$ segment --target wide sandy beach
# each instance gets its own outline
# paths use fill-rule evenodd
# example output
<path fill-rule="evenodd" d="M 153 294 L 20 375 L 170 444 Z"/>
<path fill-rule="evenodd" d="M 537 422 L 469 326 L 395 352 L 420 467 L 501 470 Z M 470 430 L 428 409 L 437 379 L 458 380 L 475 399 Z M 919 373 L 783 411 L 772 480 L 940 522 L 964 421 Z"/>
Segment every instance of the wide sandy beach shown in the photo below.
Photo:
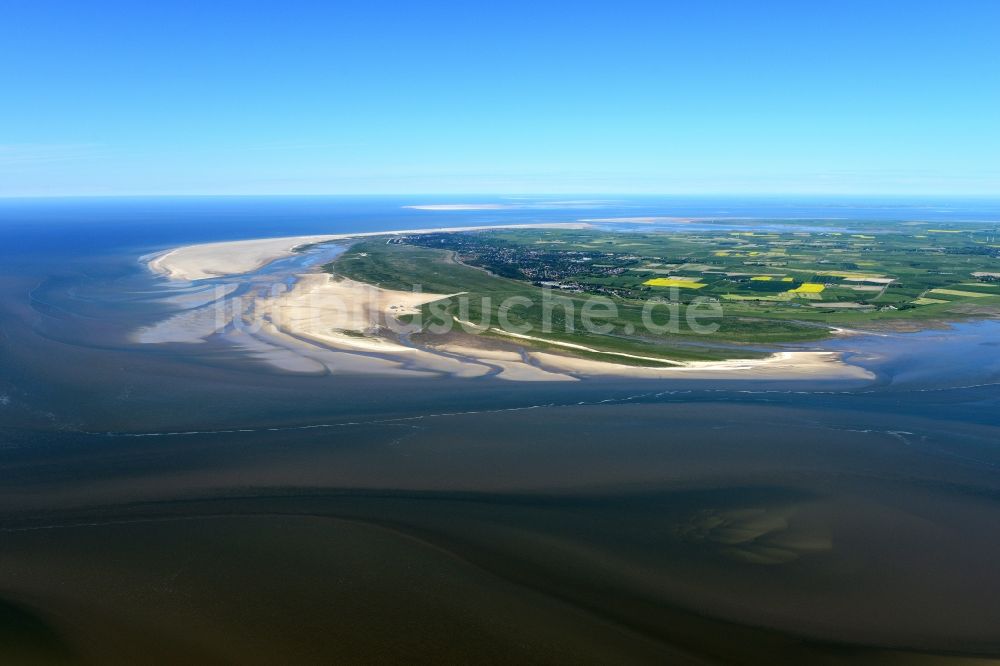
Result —
<path fill-rule="evenodd" d="M 167 335 L 142 331 L 136 339 L 143 342 L 194 342 L 215 334 L 227 335 L 247 350 L 273 346 L 281 352 L 255 354 L 288 370 L 297 367 L 347 373 L 470 377 L 490 376 L 513 381 L 574 381 L 590 377 L 789 380 L 794 379 L 866 380 L 875 377 L 868 370 L 844 363 L 836 352 L 785 351 L 763 358 L 716 361 L 661 361 L 658 367 L 627 365 L 619 357 L 628 355 L 492 329 L 491 333 L 510 339 L 502 343 L 478 335 L 473 345 L 446 339 L 419 345 L 412 343 L 398 317 L 416 313 L 424 305 L 453 296 L 390 290 L 324 273 L 314 272 L 300 275 L 290 290 L 274 293 L 245 295 L 239 309 L 259 320 L 253 337 L 227 330 L 226 321 L 194 331 L 183 330 L 185 317 L 176 318 Z M 366 237 L 449 232 L 489 228 L 582 228 L 585 223 L 507 225 L 424 229 L 235 241 L 179 247 L 149 259 L 148 268 L 173 280 L 193 281 L 246 274 L 289 255 L 302 246 Z M 566 354 L 535 350 L 532 341 L 566 348 Z M 608 354 L 608 361 L 572 356 L 573 352 Z M 289 354 L 301 358 L 290 363 Z"/>
<path fill-rule="evenodd" d="M 147 264 L 152 271 L 177 280 L 197 280 L 252 272 L 273 261 L 291 255 L 296 248 L 318 243 L 369 237 L 467 231 L 485 229 L 551 228 L 576 229 L 589 227 L 587 223 L 541 223 L 466 227 L 435 228 L 327 235 L 301 236 L 246 240 L 191 245 L 178 248 L 154 256 Z"/>

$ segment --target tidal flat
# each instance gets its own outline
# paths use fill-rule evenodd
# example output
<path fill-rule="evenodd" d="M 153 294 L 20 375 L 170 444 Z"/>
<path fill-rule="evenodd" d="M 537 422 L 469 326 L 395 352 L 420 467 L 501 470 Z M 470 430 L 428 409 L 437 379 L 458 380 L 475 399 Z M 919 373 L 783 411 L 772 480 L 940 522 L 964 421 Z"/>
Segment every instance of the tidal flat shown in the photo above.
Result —
<path fill-rule="evenodd" d="M 161 346 L 136 343 L 129 336 L 175 310 L 137 258 L 177 245 L 228 239 L 329 233 L 432 226 L 404 201 L 281 202 L 83 204 L 5 211 L 0 282 L 0 498 L 0 656 L 28 663 L 305 663 L 404 661 L 511 663 L 988 663 L 1000 654 L 996 571 L 1000 421 L 1000 325 L 986 320 L 920 332 L 842 337 L 821 344 L 873 373 L 864 381 L 635 381 L 616 377 L 577 382 L 506 382 L 493 378 L 409 378 L 296 373 L 259 361 L 224 341 Z M 526 213 L 458 212 L 466 222 L 522 222 Z M 206 235 L 205 220 L 232 219 Z"/>

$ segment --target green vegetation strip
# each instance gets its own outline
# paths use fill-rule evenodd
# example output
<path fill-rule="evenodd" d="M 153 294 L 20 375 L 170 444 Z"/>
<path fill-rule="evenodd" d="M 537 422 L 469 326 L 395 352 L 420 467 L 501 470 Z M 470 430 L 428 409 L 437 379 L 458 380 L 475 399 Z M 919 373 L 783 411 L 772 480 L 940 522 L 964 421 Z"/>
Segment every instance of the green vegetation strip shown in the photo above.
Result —
<path fill-rule="evenodd" d="M 1000 249 L 987 246 L 992 226 L 927 237 L 911 227 L 882 222 L 851 222 L 851 234 L 829 228 L 830 221 L 767 221 L 767 225 L 788 229 L 768 233 L 671 229 L 670 233 L 591 230 L 506 230 L 418 235 L 395 240 L 373 239 L 358 242 L 326 269 L 348 277 L 392 289 L 409 290 L 418 284 L 424 292 L 466 295 L 448 300 L 446 316 L 497 326 L 500 304 L 509 299 L 522 299 L 530 305 L 513 307 L 507 312 L 511 325 L 529 327 L 528 334 L 608 352 L 682 360 L 746 357 L 742 344 L 766 345 L 821 339 L 835 326 L 862 327 L 900 320 L 928 322 L 1000 314 L 1000 300 L 991 274 L 1000 274 Z M 683 318 L 668 332 L 651 332 L 644 326 L 642 312 L 652 298 L 674 300 L 683 308 L 707 301 L 723 308 L 716 332 L 701 335 Z M 610 326 L 604 334 L 585 330 L 581 312 L 595 295 L 615 303 L 616 315 L 600 321 Z M 543 330 L 545 297 L 550 298 L 551 330 Z M 432 308 L 425 308 L 424 325 L 434 323 Z M 668 310 L 654 308 L 654 321 L 662 321 Z"/>

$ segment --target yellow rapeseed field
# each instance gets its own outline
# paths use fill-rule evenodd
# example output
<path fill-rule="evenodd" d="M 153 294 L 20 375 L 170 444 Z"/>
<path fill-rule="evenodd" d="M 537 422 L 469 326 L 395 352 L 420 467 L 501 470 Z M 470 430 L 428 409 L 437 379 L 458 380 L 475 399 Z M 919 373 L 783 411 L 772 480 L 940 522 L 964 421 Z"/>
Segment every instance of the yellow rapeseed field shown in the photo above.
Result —
<path fill-rule="evenodd" d="M 792 293 L 817 294 L 822 292 L 825 288 L 824 284 L 812 283 L 804 283 L 795 289 L 789 290 Z"/>
<path fill-rule="evenodd" d="M 664 287 L 673 287 L 693 289 L 699 289 L 707 286 L 707 284 L 688 280 L 673 278 L 653 278 L 642 283 L 647 286 Z"/>

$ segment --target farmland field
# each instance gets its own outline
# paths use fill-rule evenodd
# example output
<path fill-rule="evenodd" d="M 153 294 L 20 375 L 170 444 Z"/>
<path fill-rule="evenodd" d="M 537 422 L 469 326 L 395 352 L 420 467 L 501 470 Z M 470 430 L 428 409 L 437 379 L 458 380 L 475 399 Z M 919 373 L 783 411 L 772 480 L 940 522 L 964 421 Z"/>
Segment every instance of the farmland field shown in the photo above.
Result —
<path fill-rule="evenodd" d="M 830 220 L 719 221 L 662 229 L 608 227 L 576 230 L 504 230 L 416 235 L 359 242 L 326 270 L 387 288 L 451 294 L 463 292 L 468 303 L 460 309 L 456 298 L 423 320 L 425 324 L 444 317 L 473 321 L 493 321 L 501 302 L 514 296 L 531 302 L 506 313 L 514 324 L 542 328 L 546 299 L 550 320 L 544 338 L 674 359 L 707 359 L 755 355 L 764 346 L 821 339 L 842 328 L 881 328 L 904 324 L 909 327 L 1000 314 L 1000 246 L 993 226 L 973 225 L 929 229 L 921 222 L 852 222 L 849 230 Z M 662 301 L 661 322 L 669 303 L 700 308 L 718 324 L 708 336 L 681 317 L 670 330 L 653 332 L 643 325 L 643 310 Z M 586 302 L 597 296 L 613 304 L 613 314 L 606 316 L 607 329 L 598 334 L 584 329 L 580 316 Z"/>

